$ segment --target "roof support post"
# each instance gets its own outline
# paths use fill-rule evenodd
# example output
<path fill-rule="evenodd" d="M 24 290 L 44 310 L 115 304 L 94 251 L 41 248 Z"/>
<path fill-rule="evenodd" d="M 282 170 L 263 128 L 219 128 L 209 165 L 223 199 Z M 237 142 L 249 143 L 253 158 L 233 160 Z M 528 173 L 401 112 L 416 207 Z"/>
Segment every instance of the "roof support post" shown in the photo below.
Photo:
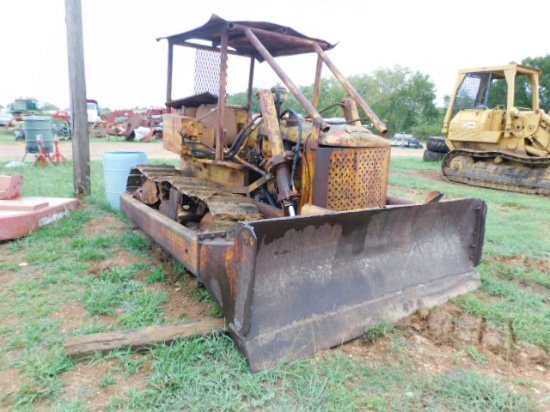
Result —
<path fill-rule="evenodd" d="M 228 28 L 225 28 L 222 32 L 220 48 L 220 78 L 218 102 L 218 114 L 217 121 L 218 119 L 216 138 L 216 150 L 215 157 L 216 161 L 222 161 L 224 156 L 225 138 L 225 131 L 224 127 L 225 123 L 226 99 L 227 72 L 228 46 Z"/>
<path fill-rule="evenodd" d="M 318 56 L 317 61 L 315 77 L 314 85 L 313 90 L 313 96 L 312 103 L 316 110 L 318 108 L 319 98 L 320 98 L 321 80 L 322 67 L 323 63 L 321 56 Z"/>

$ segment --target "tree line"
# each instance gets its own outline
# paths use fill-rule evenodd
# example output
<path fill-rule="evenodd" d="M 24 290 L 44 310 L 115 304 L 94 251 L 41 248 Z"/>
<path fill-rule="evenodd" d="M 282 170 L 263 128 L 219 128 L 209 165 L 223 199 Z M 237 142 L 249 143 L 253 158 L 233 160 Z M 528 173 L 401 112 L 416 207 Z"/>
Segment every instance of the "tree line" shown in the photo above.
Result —
<path fill-rule="evenodd" d="M 446 108 L 445 104 L 441 107 L 437 107 L 435 103 L 436 96 L 435 85 L 428 75 L 398 65 L 393 68 L 376 70 L 371 74 L 359 74 L 347 78 L 360 95 L 364 96 L 373 110 L 388 127 L 388 136 L 397 133 L 410 133 L 422 138 L 432 135 L 440 135 Z M 327 110 L 321 114 L 326 118 L 343 116 L 341 109 L 333 105 L 349 95 L 335 78 L 322 78 L 320 98 L 318 106 L 319 111 Z M 550 55 L 542 57 L 526 58 L 520 63 L 542 69 L 543 73 L 540 78 L 540 105 L 547 113 L 550 109 Z M 529 88 L 525 88 L 525 92 L 517 95 L 516 106 L 531 107 Z M 232 95 L 228 97 L 228 103 L 246 105 L 248 100 L 245 92 Z M 284 108 L 289 108 L 303 114 L 303 109 L 291 94 L 290 94 Z M 313 85 L 300 86 L 301 91 L 308 99 L 312 99 L 313 93 Z M 260 108 L 257 100 L 253 99 L 252 112 L 259 112 Z M 364 124 L 370 123 L 360 109 L 360 114 L 365 117 Z M 444 96 L 444 102 L 448 104 L 449 96 Z"/>

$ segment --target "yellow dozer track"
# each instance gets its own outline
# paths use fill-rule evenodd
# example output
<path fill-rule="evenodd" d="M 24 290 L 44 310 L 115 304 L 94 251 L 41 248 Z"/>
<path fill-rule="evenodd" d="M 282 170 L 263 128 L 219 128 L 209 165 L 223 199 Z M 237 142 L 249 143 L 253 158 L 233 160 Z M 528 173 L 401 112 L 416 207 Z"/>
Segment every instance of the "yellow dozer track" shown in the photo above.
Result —
<path fill-rule="evenodd" d="M 127 192 L 121 196 L 121 209 L 134 223 L 183 264 L 206 287 L 223 311 L 229 332 L 254 372 L 360 337 L 367 329 L 382 321 L 396 321 L 423 307 L 430 307 L 479 287 L 480 281 L 476 266 L 480 262 L 484 236 L 486 205 L 481 199 L 460 199 L 445 201 L 436 192 L 420 203 L 388 195 L 388 182 L 391 146 L 383 136 L 387 128 L 335 66 L 325 52 L 334 47 L 329 42 L 304 36 L 289 27 L 263 22 L 230 22 L 214 16 L 203 26 L 168 38 L 168 110 L 163 122 L 163 147 L 181 156 L 181 166 L 136 165 L 129 175 Z M 175 46 L 196 48 L 195 95 L 181 99 L 172 99 L 172 57 Z M 321 88 L 321 71 L 326 65 L 351 95 L 340 104 L 345 122 L 336 125 L 324 120 L 317 107 Z M 313 98 L 308 100 L 277 63 L 277 57 L 309 53 L 316 55 Z M 227 67 L 236 67 L 235 59 L 246 59 L 248 74 L 248 103 L 230 106 L 226 101 Z M 279 78 L 279 86 L 253 93 L 254 67 L 264 61 Z M 284 108 L 288 91 L 302 105 L 300 112 Z M 379 135 L 361 124 L 363 116 L 377 128 Z M 259 113 L 251 113 L 253 99 L 259 99 Z"/>
<path fill-rule="evenodd" d="M 442 164 L 443 176 L 452 181 L 477 186 L 534 194 L 550 195 L 550 116 L 539 107 L 539 69 L 516 64 L 461 70 L 445 117 L 443 133 L 446 137 L 446 144 L 451 150 L 444 158 Z M 519 94 L 532 98 L 530 107 L 516 107 Z"/>

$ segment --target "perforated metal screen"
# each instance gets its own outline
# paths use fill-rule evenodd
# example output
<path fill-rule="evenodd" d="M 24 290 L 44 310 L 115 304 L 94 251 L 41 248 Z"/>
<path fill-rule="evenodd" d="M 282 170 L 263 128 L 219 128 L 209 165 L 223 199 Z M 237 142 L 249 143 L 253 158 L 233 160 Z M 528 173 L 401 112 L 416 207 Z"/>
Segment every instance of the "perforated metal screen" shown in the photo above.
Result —
<path fill-rule="evenodd" d="M 349 210 L 373 207 L 380 207 L 385 205 L 386 199 L 390 152 L 389 148 L 376 148 L 364 150 L 357 150 L 349 149 L 333 151 L 330 158 L 330 172 L 328 182 L 327 207 L 332 210 Z"/>
<path fill-rule="evenodd" d="M 216 51 L 197 49 L 195 57 L 194 88 L 194 93 L 197 94 L 209 92 L 217 96 L 219 94 L 220 64 L 220 53 Z"/>

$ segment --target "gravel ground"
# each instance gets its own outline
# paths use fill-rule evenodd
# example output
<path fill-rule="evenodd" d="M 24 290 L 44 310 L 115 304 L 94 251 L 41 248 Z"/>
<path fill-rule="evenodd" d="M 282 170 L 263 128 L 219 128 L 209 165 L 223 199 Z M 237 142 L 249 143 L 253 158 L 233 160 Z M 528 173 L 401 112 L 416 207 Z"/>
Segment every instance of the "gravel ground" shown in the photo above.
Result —
<path fill-rule="evenodd" d="M 149 158 L 162 159 L 178 159 L 177 155 L 164 149 L 160 142 L 151 142 L 145 143 L 135 142 L 113 141 L 105 140 L 105 142 L 94 142 L 90 144 L 90 156 L 91 160 L 101 160 L 104 153 L 114 151 L 141 151 L 146 152 Z M 15 142 L 13 143 L 0 143 L 0 161 L 12 161 L 21 160 L 25 153 L 25 142 Z M 68 159 L 72 159 L 72 150 L 71 141 L 60 141 L 59 146 L 60 152 Z M 34 154 L 28 154 L 25 160 L 30 160 L 34 158 Z"/>
<path fill-rule="evenodd" d="M 104 153 L 114 151 L 142 151 L 147 153 L 148 158 L 153 159 L 178 159 L 177 155 L 164 149 L 161 142 L 151 142 L 145 143 L 135 142 L 113 141 L 106 140 L 103 142 L 94 142 L 90 144 L 90 156 L 91 160 L 101 160 Z M 13 143 L 0 143 L 0 161 L 14 161 L 21 160 L 25 153 L 25 142 L 15 142 Z M 422 157 L 423 149 L 392 148 L 392 156 L 405 156 Z M 59 146 L 60 152 L 68 159 L 72 159 L 72 152 L 71 141 L 60 141 Z M 26 156 L 26 162 L 34 159 L 33 153 Z"/>

